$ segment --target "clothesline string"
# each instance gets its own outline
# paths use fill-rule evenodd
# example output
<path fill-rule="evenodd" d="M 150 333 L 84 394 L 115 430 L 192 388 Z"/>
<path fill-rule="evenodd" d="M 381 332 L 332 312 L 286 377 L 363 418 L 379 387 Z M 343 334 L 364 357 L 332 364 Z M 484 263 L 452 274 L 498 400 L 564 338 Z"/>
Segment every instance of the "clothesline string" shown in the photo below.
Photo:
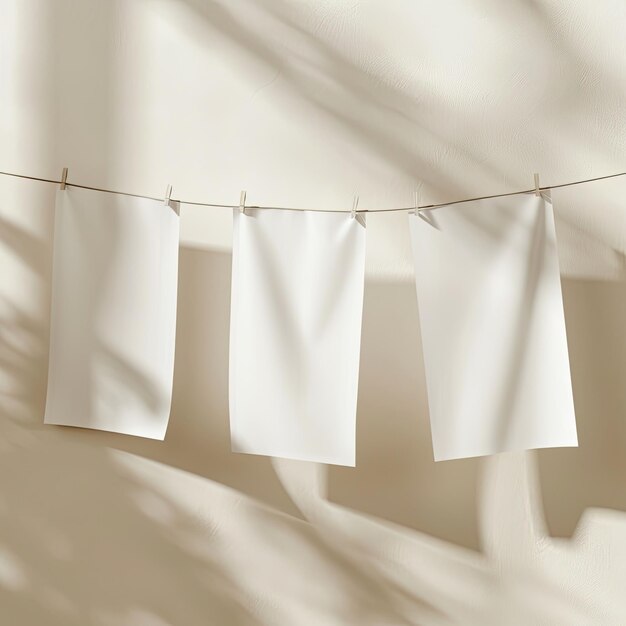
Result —
<path fill-rule="evenodd" d="M 417 206 L 375 209 L 356 209 L 355 213 L 373 213 L 396 212 L 431 209 L 474 201 L 526 194 L 536 192 L 535 187 L 525 190 L 468 198 L 441 203 Z M 89 186 L 65 181 L 66 186 L 119 195 L 162 201 L 163 197 L 156 197 Z M 540 191 L 544 191 L 624 176 L 626 172 L 622 172 L 603 176 L 554 185 L 538 187 Z M 301 210 L 340 213 L 351 213 L 352 209 L 304 209 L 300 207 L 288 207 L 253 205 L 246 205 L 245 209 Z M 233 205 L 181 200 L 179 199 L 171 198 L 171 202 L 176 202 L 184 205 L 237 209 L 241 205 Z M 60 185 L 63 181 L 1 171 L 0 175 Z"/>

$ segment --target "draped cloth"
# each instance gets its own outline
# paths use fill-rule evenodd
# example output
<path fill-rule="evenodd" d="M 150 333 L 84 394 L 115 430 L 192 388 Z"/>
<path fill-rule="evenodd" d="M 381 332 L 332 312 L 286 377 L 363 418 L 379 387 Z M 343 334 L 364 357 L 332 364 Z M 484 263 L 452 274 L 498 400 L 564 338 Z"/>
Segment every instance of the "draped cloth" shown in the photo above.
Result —
<path fill-rule="evenodd" d="M 175 202 L 166 207 L 163 202 L 69 187 L 57 192 L 54 239 L 49 368 L 45 423 L 105 430 L 156 439 L 164 439 L 169 417 L 172 389 L 176 318 L 179 218 Z"/>
<path fill-rule="evenodd" d="M 355 435 L 366 234 L 364 216 L 353 218 L 348 214 L 290 210 L 246 209 L 245 213 L 234 210 L 230 344 L 230 424 L 232 451 L 353 466 L 355 462 Z"/>
<path fill-rule="evenodd" d="M 511 450 L 577 445 L 577 438 L 557 252 L 553 209 L 549 198 L 527 194 L 503 198 L 477 201 L 426 210 L 408 216 L 415 264 L 418 303 L 435 460 L 485 455 Z"/>

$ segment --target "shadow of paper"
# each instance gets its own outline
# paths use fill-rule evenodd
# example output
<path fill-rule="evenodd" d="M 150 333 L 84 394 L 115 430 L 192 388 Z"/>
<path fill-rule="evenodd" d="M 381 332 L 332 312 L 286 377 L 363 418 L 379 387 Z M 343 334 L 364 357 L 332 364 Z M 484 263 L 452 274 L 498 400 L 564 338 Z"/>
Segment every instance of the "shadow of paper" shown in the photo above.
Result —
<path fill-rule="evenodd" d="M 602 507 L 626 511 L 626 487 L 624 481 L 626 474 L 626 341 L 623 330 L 626 308 L 626 286 L 623 281 L 597 281 L 565 278 L 563 282 L 563 293 L 579 443 L 579 448 L 544 450 L 538 454 L 544 508 L 551 533 L 557 536 L 571 536 L 585 510 L 590 507 Z"/>
<path fill-rule="evenodd" d="M 357 461 L 355 469 L 330 466 L 328 472 L 328 494 L 330 501 L 474 549 L 479 547 L 476 504 L 477 481 L 480 461 L 472 458 L 435 464 L 433 457 L 415 289 L 413 281 L 390 283 L 367 280 L 365 286 L 362 331 L 357 424 Z"/>

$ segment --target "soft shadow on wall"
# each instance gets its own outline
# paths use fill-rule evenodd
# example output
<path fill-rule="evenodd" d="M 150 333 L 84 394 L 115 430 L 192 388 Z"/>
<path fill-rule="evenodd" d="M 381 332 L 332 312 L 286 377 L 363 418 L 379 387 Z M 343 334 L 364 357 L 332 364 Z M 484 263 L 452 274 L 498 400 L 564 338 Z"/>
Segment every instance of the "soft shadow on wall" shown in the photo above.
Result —
<path fill-rule="evenodd" d="M 478 546 L 475 497 L 478 461 L 472 460 L 433 464 L 429 437 L 413 284 L 407 282 L 371 283 L 367 285 L 364 315 L 358 434 L 358 464 L 356 469 L 329 468 L 330 498 L 337 503 L 474 548 Z M 227 390 L 228 293 L 230 277 L 230 256 L 220 253 L 182 248 L 181 257 L 178 340 L 174 399 L 170 429 L 165 443 L 136 441 L 120 436 L 101 433 L 80 433 L 75 436 L 97 438 L 104 445 L 117 447 L 219 480 L 293 515 L 300 514 L 286 495 L 267 459 L 230 454 L 228 441 Z M 265 49 L 263 41 L 246 30 L 240 32 L 241 24 L 223 7 L 213 4 L 189 3 L 208 17 L 206 24 L 198 22 L 199 36 L 221 24 L 224 33 L 256 58 L 278 66 L 310 102 L 323 109 L 363 143 L 381 152 L 396 165 L 411 163 L 410 170 L 425 179 L 430 170 L 406 139 L 390 141 L 383 131 L 390 115 L 400 130 L 399 137 L 415 137 L 415 102 L 399 90 L 384 86 L 273 7 L 276 15 L 303 37 L 327 61 L 322 68 L 336 67 L 337 84 L 330 91 L 314 88 L 278 56 Z M 559 459 L 575 458 L 577 451 L 541 451 L 540 455 L 546 506 L 550 520 L 556 514 L 555 533 L 570 534 L 585 503 L 624 509 L 626 505 L 616 486 L 620 468 L 608 466 L 609 457 L 614 464 L 616 455 L 598 455 L 587 460 L 605 477 L 603 489 L 592 488 L 594 471 L 584 470 L 590 486 L 584 496 L 581 489 L 569 494 L 571 504 L 563 503 L 569 478 L 568 472 L 558 472 Z M 584 446 L 582 421 L 591 411 L 580 412 L 581 379 L 589 390 L 589 377 L 577 374 L 575 350 L 571 352 L 581 442 Z M 618 387 L 606 388 L 607 376 L 599 406 L 611 405 L 616 416 L 625 404 Z M 432 172 L 431 189 L 440 189 L 451 195 L 461 188 L 438 169 Z M 346 117 L 344 111 L 357 99 L 371 103 L 365 119 Z M 32 320 L 16 309 L 10 324 L 17 323 L 25 334 L 39 335 Z M 46 346 L 43 340 L 37 360 L 21 366 L 22 379 L 31 366 L 42 373 Z M 13 232 L 9 237 L 17 251 L 20 235 Z M 212 284 L 223 297 L 208 296 Z M 42 265 L 41 252 L 27 253 L 38 258 L 33 262 Z M 600 331 L 587 324 L 588 337 Z M 613 447 L 617 440 L 605 431 Z M 566 292 L 566 314 L 571 318 Z M 577 338 L 570 332 L 570 347 Z M 115 152 L 112 145 L 102 152 Z M 378 123 L 367 123 L 372 115 Z M 620 299 L 613 297 L 609 307 Z"/>
<path fill-rule="evenodd" d="M 160 489 L 130 472 L 107 447 L 94 440 L 79 443 L 69 439 L 63 429 L 27 424 L 2 412 L 0 417 L 0 619 L 7 624 L 48 624 L 52 626 L 83 626 L 87 624 L 155 624 L 173 626 L 180 623 L 205 624 L 207 614 L 226 624 L 258 624 L 247 609 L 238 584 L 218 561 L 205 526 Z"/>
<path fill-rule="evenodd" d="M 433 463 L 414 284 L 410 282 L 385 283 L 367 280 L 365 292 L 357 433 L 357 468 L 328 467 L 329 497 L 334 502 L 473 549 L 479 548 L 476 495 L 480 459 Z M 230 254 L 183 247 L 180 253 L 178 328 L 173 406 L 168 433 L 164 443 L 102 432 L 63 429 L 65 436 L 124 450 L 221 482 L 289 514 L 302 517 L 276 475 L 268 458 L 230 453 L 228 424 L 228 352 L 230 273 Z M 620 417 L 626 410 L 626 401 L 620 375 L 624 370 L 626 347 L 620 340 L 624 285 L 618 282 L 564 280 L 563 287 L 580 444 L 579 449 L 543 450 L 538 453 L 543 499 L 550 530 L 557 536 L 571 536 L 584 509 L 594 506 L 626 510 L 626 493 L 622 487 L 624 436 Z M 4 334 L 4 365 L 22 385 L 22 401 L 32 403 L 31 388 L 42 386 L 46 379 L 28 381 L 33 372 L 41 371 L 46 352 L 43 331 L 16 311 L 13 319 L 5 319 L 5 327 L 14 331 Z M 30 335 L 30 347 L 40 346 L 30 354 L 16 352 L 10 337 Z M 39 390 L 38 415 L 41 420 L 43 395 Z M 33 264 L 42 254 L 32 245 L 24 249 L 34 249 Z"/>
<path fill-rule="evenodd" d="M 433 87 L 430 40 L 416 35 L 412 40 L 412 70 L 390 80 L 399 70 L 382 51 L 379 63 L 364 67 L 337 42 L 346 31 L 367 37 L 367 30 L 360 31 L 359 16 L 368 9 L 357 5 L 324 17 L 306 4 L 286 1 L 224 3 L 204 0 L 173 0 L 173 4 L 188 10 L 170 14 L 177 28 L 201 47 L 225 48 L 232 68 L 250 83 L 250 101 L 259 93 L 275 107 L 304 112 L 323 127 L 329 126 L 337 136 L 359 147 L 350 155 L 358 161 L 363 154 L 406 175 L 407 180 L 423 182 L 430 201 L 439 202 L 480 194 L 484 189 L 527 188 L 533 185 L 528 161 L 534 161 L 533 169 L 547 169 L 559 176 L 572 174 L 567 152 L 584 149 L 591 162 L 607 163 L 607 157 L 620 158 L 623 153 L 618 134 L 603 135 L 589 119 L 597 114 L 590 96 L 596 83 L 604 86 L 607 98 L 602 102 L 605 119 L 618 119 L 622 111 L 620 78 L 594 55 L 584 55 L 575 28 L 568 28 L 560 9 L 532 0 L 520 0 L 505 5 L 481 3 L 466 13 L 455 15 L 456 26 L 471 33 L 477 18 L 500 25 L 506 21 L 515 25 L 516 37 L 538 42 L 531 50 L 506 50 L 506 61 L 520 64 L 511 82 L 492 82 L 487 75 L 455 100 Z M 443 13 L 438 18 L 431 32 L 446 32 L 450 15 Z M 259 69 L 271 71 L 272 79 L 259 87 Z M 252 9 L 260 19 L 250 27 L 249 13 Z M 441 167 L 446 160 L 455 161 L 455 168 Z M 487 68 L 499 73 L 502 67 L 488 63 Z M 445 34 L 436 38 L 437 46 L 445 41 Z M 464 53 L 450 41 L 450 49 Z M 416 34 L 424 22 L 415 22 Z M 485 106 L 476 106 L 477 97 Z"/>
<path fill-rule="evenodd" d="M 408 318 L 396 313 L 415 306 L 412 283 L 368 283 L 366 295 L 358 436 L 359 459 L 357 469 L 330 468 L 330 497 L 339 503 L 476 548 L 477 544 L 475 499 L 477 460 L 432 464 L 415 308 Z M 464 150 L 473 167 L 459 179 L 426 157 L 443 144 L 461 150 L 453 131 L 460 125 L 459 111 L 448 102 L 439 101 L 434 116 L 433 92 L 424 101 L 399 88 L 384 81 L 374 72 L 365 70 L 303 23 L 301 14 L 287 3 L 277 0 L 263 6 L 268 18 L 281 23 L 286 35 L 283 45 L 297 44 L 296 55 L 284 56 L 260 31 L 248 27 L 238 7 L 199 0 L 186 1 L 190 19 L 179 17 L 178 25 L 203 46 L 215 35 L 227 40 L 240 52 L 235 58 L 274 68 L 293 94 L 313 110 L 317 110 L 365 150 L 371 151 L 411 176 L 426 181 L 430 193 L 447 198 L 465 194 L 466 180 L 502 180 L 503 173 L 489 166 L 481 156 Z M 233 459 L 228 444 L 226 370 L 216 362 L 227 363 L 227 304 L 203 301 L 204 285 L 215 283 L 219 289 L 229 289 L 229 261 L 215 263 L 220 269 L 207 269 L 211 262 L 198 260 L 207 253 L 181 250 L 181 294 L 185 289 L 186 275 L 197 284 L 192 295 L 183 294 L 179 301 L 179 337 L 172 418 L 166 443 L 132 442 L 127 438 L 90 433 L 85 436 L 105 438 L 102 443 L 131 450 L 207 476 L 212 473 L 228 483 L 290 513 L 298 514 L 273 475 L 271 464 L 260 458 Z M 559 93 L 563 98 L 573 96 L 579 78 L 587 73 L 605 76 L 592 60 L 581 58 L 553 19 L 539 4 L 519 2 L 516 6 L 525 23 L 546 31 L 552 46 L 568 59 L 566 76 L 561 76 Z M 110 42 L 103 35 L 95 59 L 108 69 L 93 97 L 100 97 L 100 112 L 109 114 L 115 107 L 115 81 L 113 66 L 106 62 L 111 53 Z M 104 129 L 96 139 L 102 148 L 102 173 L 118 148 Z M 382 317 L 393 314 L 407 341 L 389 335 L 390 321 Z M 398 303 L 398 307 L 386 307 L 371 297 L 376 291 Z M 575 108 L 570 120 L 578 133 L 587 126 L 574 122 L 586 113 Z M 206 338 L 196 341 L 185 337 L 190 323 Z M 568 450 L 541 452 L 541 459 L 571 454 Z M 551 135 L 539 125 L 530 128 L 541 136 L 542 146 Z M 563 499 L 564 490 L 555 487 L 547 498 Z M 212 372 L 211 383 L 201 379 L 203 367 Z M 587 150 L 594 148 L 595 136 L 584 137 Z M 395 449 L 409 448 L 414 441 L 417 448 L 397 456 Z M 199 303 L 205 306 L 206 318 L 196 318 Z M 401 360 L 416 367 L 410 372 L 397 364 Z M 386 358 L 386 368 L 374 363 L 381 355 Z M 400 396 L 403 409 L 390 410 Z M 462 119 L 468 129 L 479 120 Z M 419 371 L 421 380 L 411 382 L 410 375 Z M 195 310 L 184 311 L 191 296 Z M 391 419 L 396 428 L 383 428 Z M 619 503 L 613 494 L 606 502 Z M 102 11 L 105 19 L 112 20 L 108 11 Z M 210 427 L 204 417 L 211 412 Z M 73 123 L 89 122 L 87 116 Z"/>
<path fill-rule="evenodd" d="M 570 279 L 562 280 L 570 360 L 579 442 L 579 448 L 542 450 L 538 452 L 542 494 L 546 517 L 551 533 L 557 536 L 571 536 L 585 510 L 590 507 L 601 507 L 626 511 L 626 488 L 623 480 L 626 475 L 626 339 L 623 329 L 626 312 L 626 280 L 602 281 Z"/>
<path fill-rule="evenodd" d="M 228 435 L 227 384 L 230 266 L 230 253 L 184 248 L 180 252 L 179 331 L 171 430 L 163 443 L 86 430 L 42 427 L 42 409 L 23 378 L 30 365 L 40 368 L 46 352 L 44 327 L 17 317 L 5 320 L 6 342 L 28 333 L 32 340 L 7 359 L 16 381 L 23 383 L 21 398 L 32 408 L 32 422 L 14 424 L 8 414 L 3 441 L 15 449 L 6 455 L 5 520 L 10 545 L 4 549 L 12 572 L 4 576 L 13 587 L 4 604 L 17 614 L 59 607 L 62 616 L 77 610 L 77 625 L 91 610 L 110 615 L 137 610 L 172 621 L 171 611 L 188 602 L 201 612 L 211 606 L 245 624 L 248 595 L 228 575 L 229 568 L 217 558 L 204 536 L 207 524 L 183 513 L 173 516 L 159 494 L 131 495 L 133 478 L 112 462 L 109 448 L 119 448 L 166 465 L 185 469 L 208 479 L 195 500 L 212 508 L 215 497 L 230 502 L 239 511 L 246 493 L 272 508 L 250 507 L 242 517 L 265 533 L 253 539 L 277 551 L 287 535 L 325 563 L 331 563 L 349 598 L 349 614 L 365 620 L 367 616 L 414 616 L 422 610 L 431 615 L 434 609 L 387 578 L 387 563 L 372 546 L 370 553 L 346 544 L 327 527 L 298 523 L 300 502 L 282 487 L 291 477 L 276 475 L 268 458 L 230 454 Z M 356 469 L 328 468 L 331 500 L 354 509 L 341 518 L 357 526 L 366 523 L 364 512 L 407 526 L 419 532 L 408 532 L 380 522 L 369 525 L 374 542 L 390 542 L 415 558 L 420 594 L 432 601 L 443 583 L 436 577 L 429 588 L 422 564 L 434 564 L 441 575 L 461 586 L 470 581 L 487 589 L 495 584 L 487 562 L 473 560 L 449 543 L 440 544 L 434 537 L 476 548 L 477 539 L 463 522 L 450 523 L 450 516 L 475 520 L 475 491 L 467 487 L 467 467 L 476 468 L 475 461 L 433 464 L 428 432 L 416 302 L 413 282 L 367 281 L 363 328 L 361 409 L 374 403 L 372 412 L 363 420 L 359 414 L 359 465 Z M 156 601 L 128 578 L 103 590 L 103 601 L 89 594 L 84 601 L 48 582 L 53 579 L 78 578 L 86 563 L 102 562 L 102 568 L 113 576 L 122 559 L 134 554 L 138 562 L 151 562 L 149 552 L 207 579 L 210 590 L 224 580 L 223 599 L 206 594 L 204 585 L 189 584 L 188 593 Z M 381 441 L 382 420 L 399 401 L 404 408 L 396 422 L 407 441 Z M 57 560 L 38 569 L 39 553 L 74 554 L 73 542 L 85 559 Z M 445 491 L 447 483 L 460 491 L 437 504 L 415 509 L 411 504 Z M 123 551 L 113 553 L 87 549 L 87 542 L 119 543 Z M 98 525 L 108 512 L 122 511 L 111 518 L 111 533 L 101 536 Z M 173 585 L 171 577 L 154 565 L 155 586 Z M 42 509 L 54 530 L 43 531 L 34 519 Z M 32 266 L 46 259 L 31 237 Z M 621 319 L 612 314 L 603 324 L 619 332 Z M 24 598 L 31 592 L 24 580 L 36 580 L 35 603 Z M 533 580 L 537 595 L 561 598 Z M 238 491 L 224 496 L 212 481 L 222 482 Z M 98 516 L 75 511 L 77 499 Z M 195 553 L 201 546 L 210 552 L 207 564 Z M 425 465 L 410 472 L 410 481 L 404 479 L 406 468 L 417 462 Z M 371 476 L 389 464 L 391 471 L 373 481 Z M 13 232 L 12 239 L 16 253 L 24 237 Z M 195 549 L 186 554 L 189 536 L 195 537 Z M 140 533 L 149 539 L 147 546 L 132 537 Z M 589 320 L 583 318 L 579 331 L 584 336 Z M 85 463 L 93 463 L 88 470 L 76 473 Z M 609 297 L 602 302 L 611 307 L 616 303 Z M 50 499 L 41 497 L 39 488 L 50 494 Z M 558 599 L 559 612 L 568 601 Z M 42 271 L 42 283 L 47 285 L 48 275 Z M 276 510 L 290 513 L 289 517 L 275 514 Z M 71 588 L 82 594 L 79 582 Z M 128 482 L 129 494 L 119 485 Z M 148 472 L 158 476 L 158 466 Z M 73 623 L 67 616 L 58 622 Z M 92 504 L 95 496 L 103 506 Z M 390 322 L 396 333 L 389 335 Z"/>
<path fill-rule="evenodd" d="M 415 289 L 413 283 L 384 283 L 366 280 L 357 429 L 357 468 L 328 467 L 329 495 L 332 501 L 459 544 L 478 549 L 477 513 L 475 509 L 477 472 L 481 461 L 474 459 L 435 464 L 433 460 L 421 356 Z M 232 487 L 286 513 L 301 516 L 276 476 L 270 458 L 230 452 L 228 404 L 228 356 L 230 300 L 231 254 L 182 246 L 180 253 L 176 359 L 172 412 L 165 442 L 159 442 L 105 433 L 94 433 L 104 444 L 189 471 Z M 78 431 L 74 437 L 93 436 L 88 431 Z"/>
<path fill-rule="evenodd" d="M 42 405 L 35 396 L 20 395 L 27 418 L 2 410 L 2 494 L 0 498 L 0 592 L 3 618 L 62 625 L 143 623 L 178 624 L 182 616 L 191 624 L 204 624 L 208 614 L 226 624 L 260 624 L 263 608 L 254 604 L 255 593 L 268 597 L 265 580 L 284 603 L 286 582 L 279 572 L 294 571 L 294 558 L 337 586 L 316 590 L 317 600 L 300 609 L 326 612 L 344 623 L 379 623 L 388 620 L 409 626 L 418 615 L 446 624 L 448 618 L 417 593 L 394 581 L 381 566 L 367 561 L 360 551 L 281 511 L 299 513 L 285 494 L 268 458 L 230 454 L 227 432 L 227 352 L 230 270 L 230 254 L 182 249 L 181 260 L 179 317 L 181 362 L 198 369 L 183 372 L 182 407 L 176 399 L 171 434 L 163 443 L 90 430 L 42 426 Z M 416 546 L 428 561 L 458 578 L 475 577 L 489 585 L 492 577 L 452 546 L 444 551 Z M 15 351 L 3 366 L 19 381 L 25 369 L 26 348 L 23 355 Z M 267 573 L 263 578 L 237 561 L 233 544 Z M 307 588 L 290 590 L 294 598 L 311 595 L 307 575 L 292 577 Z M 178 472 L 174 478 L 168 466 L 180 467 L 200 475 L 202 479 Z M 7 330 L 20 336 L 17 320 L 5 320 Z M 30 337 L 41 345 L 43 328 L 37 327 Z M 154 459 L 159 463 L 141 466 L 136 456 Z M 266 503 L 261 507 L 242 495 L 243 491 Z M 121 457 L 110 448 L 131 451 L 132 457 Z M 341 602 L 333 598 L 334 589 L 341 589 Z M 238 490 L 224 489 L 216 481 L 222 481 Z"/>
<path fill-rule="evenodd" d="M 231 63 L 238 74 L 247 75 L 250 81 L 250 99 L 256 97 L 257 69 L 270 69 L 280 82 L 272 87 L 272 101 L 275 107 L 294 109 L 307 117 L 307 124 L 318 119 L 321 126 L 335 129 L 329 135 L 328 149 L 338 149 L 331 140 L 334 136 L 358 146 L 352 157 L 358 160 L 364 155 L 363 167 L 367 167 L 368 158 L 393 168 L 411 181 L 420 181 L 428 187 L 429 198 L 462 196 L 465 192 L 464 182 L 448 170 L 440 168 L 433 154 L 440 154 L 442 145 L 459 155 L 466 169 L 464 180 L 502 183 L 503 173 L 459 142 L 454 129 L 471 127 L 471 123 L 457 114 L 448 103 L 430 90 L 427 98 L 414 94 L 393 84 L 382 75 L 367 71 L 347 55 L 328 43 L 321 35 L 303 24 L 307 12 L 304 4 L 296 5 L 278 0 L 262 4 L 250 3 L 254 10 L 262 13 L 262 22 L 270 32 L 280 32 L 281 36 L 266 37 L 263 30 L 249 25 L 245 2 L 238 5 L 200 0 L 183 0 L 189 14 L 174 14 L 176 26 L 191 40 L 197 41 L 200 47 L 214 41 L 233 53 Z M 432 115 L 433 110 L 438 111 L 435 119 Z"/>
<path fill-rule="evenodd" d="M 357 426 L 357 459 L 355 468 L 328 466 L 328 496 L 331 501 L 463 546 L 479 549 L 476 502 L 480 459 L 466 459 L 434 463 L 433 457 L 415 285 L 412 281 L 385 282 L 367 279 L 365 288 L 362 331 Z"/>

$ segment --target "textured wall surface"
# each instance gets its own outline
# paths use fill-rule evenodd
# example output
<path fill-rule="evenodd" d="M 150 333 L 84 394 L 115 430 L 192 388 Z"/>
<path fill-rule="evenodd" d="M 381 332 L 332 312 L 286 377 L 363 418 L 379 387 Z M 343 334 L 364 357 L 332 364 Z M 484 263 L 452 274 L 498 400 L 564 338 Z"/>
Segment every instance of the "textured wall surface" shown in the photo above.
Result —
<path fill-rule="evenodd" d="M 626 310 L 626 178 L 553 191 L 580 448 L 433 463 L 406 215 L 369 215 L 356 466 L 355 470 L 230 453 L 227 394 L 231 221 L 230 210 L 183 206 L 174 397 L 166 442 L 41 425 L 46 381 L 54 186 L 0 177 L 0 623 L 15 626 L 347 625 L 622 625 L 626 623 L 626 340 L 623 328 Z M 409 205 L 419 184 L 425 203 L 530 188 L 535 170 L 548 185 L 626 170 L 626 45 L 626 5 L 622 0 L 557 2 L 546 0 L 338 1 L 226 0 L 0 0 L 0 169 L 55 178 L 68 165 L 70 181 L 158 196 L 172 183 L 175 198 L 235 203 L 244 188 L 251 203 L 349 209 L 356 193 L 363 208 Z"/>

